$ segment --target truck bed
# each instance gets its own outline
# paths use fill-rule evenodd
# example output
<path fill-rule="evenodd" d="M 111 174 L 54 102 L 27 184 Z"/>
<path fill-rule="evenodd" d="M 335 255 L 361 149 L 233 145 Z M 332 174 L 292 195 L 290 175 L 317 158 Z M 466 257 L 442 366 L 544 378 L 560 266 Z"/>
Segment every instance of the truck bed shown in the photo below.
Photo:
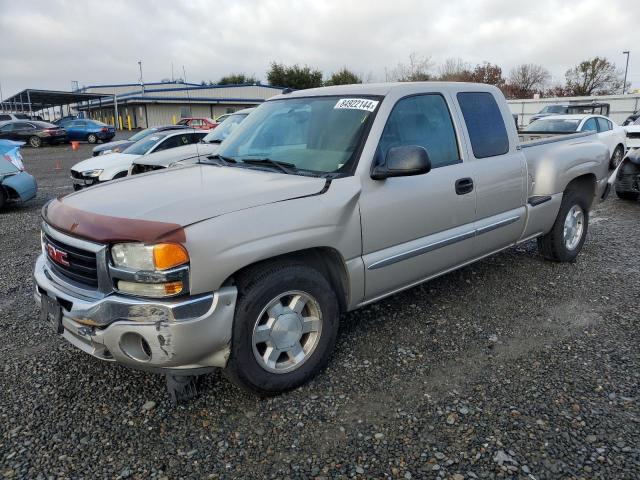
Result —
<path fill-rule="evenodd" d="M 521 147 L 526 148 L 534 146 L 552 143 L 568 140 L 573 140 L 584 137 L 595 135 L 596 132 L 563 133 L 559 132 L 552 133 L 546 132 L 522 131 L 518 130 L 518 135 Z"/>

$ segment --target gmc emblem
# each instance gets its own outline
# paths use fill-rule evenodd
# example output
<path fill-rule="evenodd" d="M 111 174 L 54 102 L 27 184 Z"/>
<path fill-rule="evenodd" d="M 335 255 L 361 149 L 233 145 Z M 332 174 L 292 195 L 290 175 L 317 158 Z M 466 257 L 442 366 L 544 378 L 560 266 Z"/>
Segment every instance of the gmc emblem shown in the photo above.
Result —
<path fill-rule="evenodd" d="M 70 265 L 67 259 L 67 253 L 54 247 L 52 244 L 47 243 L 46 248 L 49 258 L 55 262 L 61 265 L 66 266 Z"/>

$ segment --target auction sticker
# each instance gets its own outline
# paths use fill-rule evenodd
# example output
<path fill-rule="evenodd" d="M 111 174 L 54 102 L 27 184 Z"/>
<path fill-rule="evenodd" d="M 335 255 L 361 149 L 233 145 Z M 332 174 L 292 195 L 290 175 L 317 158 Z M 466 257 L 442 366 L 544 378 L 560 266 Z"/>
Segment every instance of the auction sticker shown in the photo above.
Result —
<path fill-rule="evenodd" d="M 350 109 L 363 110 L 373 112 L 378 105 L 379 101 L 362 98 L 345 98 L 339 100 L 334 107 L 334 109 Z"/>

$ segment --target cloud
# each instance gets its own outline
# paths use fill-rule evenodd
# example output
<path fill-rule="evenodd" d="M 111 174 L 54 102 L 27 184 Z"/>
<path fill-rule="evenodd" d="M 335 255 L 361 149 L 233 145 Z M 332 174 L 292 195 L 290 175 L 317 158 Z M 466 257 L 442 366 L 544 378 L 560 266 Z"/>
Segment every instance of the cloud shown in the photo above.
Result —
<path fill-rule="evenodd" d="M 173 62 L 175 76 L 182 76 L 183 64 L 188 81 L 215 80 L 230 72 L 245 72 L 263 79 L 271 61 L 306 64 L 322 69 L 326 75 L 346 66 L 367 77 L 384 81 L 384 72 L 407 60 L 411 52 L 431 57 L 436 64 L 450 57 L 460 57 L 473 64 L 486 60 L 501 65 L 505 73 L 516 64 L 533 62 L 547 66 L 556 80 L 562 80 L 566 69 L 583 59 L 597 55 L 607 57 L 623 69 L 622 50 L 632 49 L 637 36 L 637 20 L 640 16 L 640 2 L 583 0 L 576 2 L 544 0 L 528 4 L 506 0 L 461 0 L 445 3 L 433 0 L 395 0 L 391 2 L 373 2 L 361 0 L 287 2 L 279 0 L 237 0 L 233 2 L 189 1 L 105 1 L 34 0 L 26 10 L 20 2 L 2 1 L 0 20 L 0 80 L 5 97 L 24 88 L 70 89 L 72 79 L 84 85 L 138 81 L 138 60 L 142 60 L 145 82 L 170 77 Z M 629 78 L 640 88 L 640 49 L 636 60 L 632 51 Z"/>

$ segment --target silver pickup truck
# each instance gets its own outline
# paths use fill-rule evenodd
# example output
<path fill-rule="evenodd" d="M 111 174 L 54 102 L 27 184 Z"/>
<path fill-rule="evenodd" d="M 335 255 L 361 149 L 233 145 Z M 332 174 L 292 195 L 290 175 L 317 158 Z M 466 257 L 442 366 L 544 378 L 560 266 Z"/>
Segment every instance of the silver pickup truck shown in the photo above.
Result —
<path fill-rule="evenodd" d="M 100 359 L 165 374 L 176 397 L 190 392 L 192 377 L 219 367 L 237 384 L 260 395 L 275 394 L 298 386 L 316 375 L 327 362 L 335 345 L 340 315 L 536 237 L 541 254 L 554 261 L 573 261 L 586 239 L 590 206 L 607 194 L 608 149 L 585 132 L 521 144 L 508 107 L 501 92 L 492 86 L 463 83 L 401 83 L 339 86 L 299 91 L 274 97 L 257 108 L 223 143 L 216 155 L 197 165 L 137 175 L 53 200 L 43 208 L 42 253 L 35 266 L 36 299 L 55 332 L 80 349 Z"/>

